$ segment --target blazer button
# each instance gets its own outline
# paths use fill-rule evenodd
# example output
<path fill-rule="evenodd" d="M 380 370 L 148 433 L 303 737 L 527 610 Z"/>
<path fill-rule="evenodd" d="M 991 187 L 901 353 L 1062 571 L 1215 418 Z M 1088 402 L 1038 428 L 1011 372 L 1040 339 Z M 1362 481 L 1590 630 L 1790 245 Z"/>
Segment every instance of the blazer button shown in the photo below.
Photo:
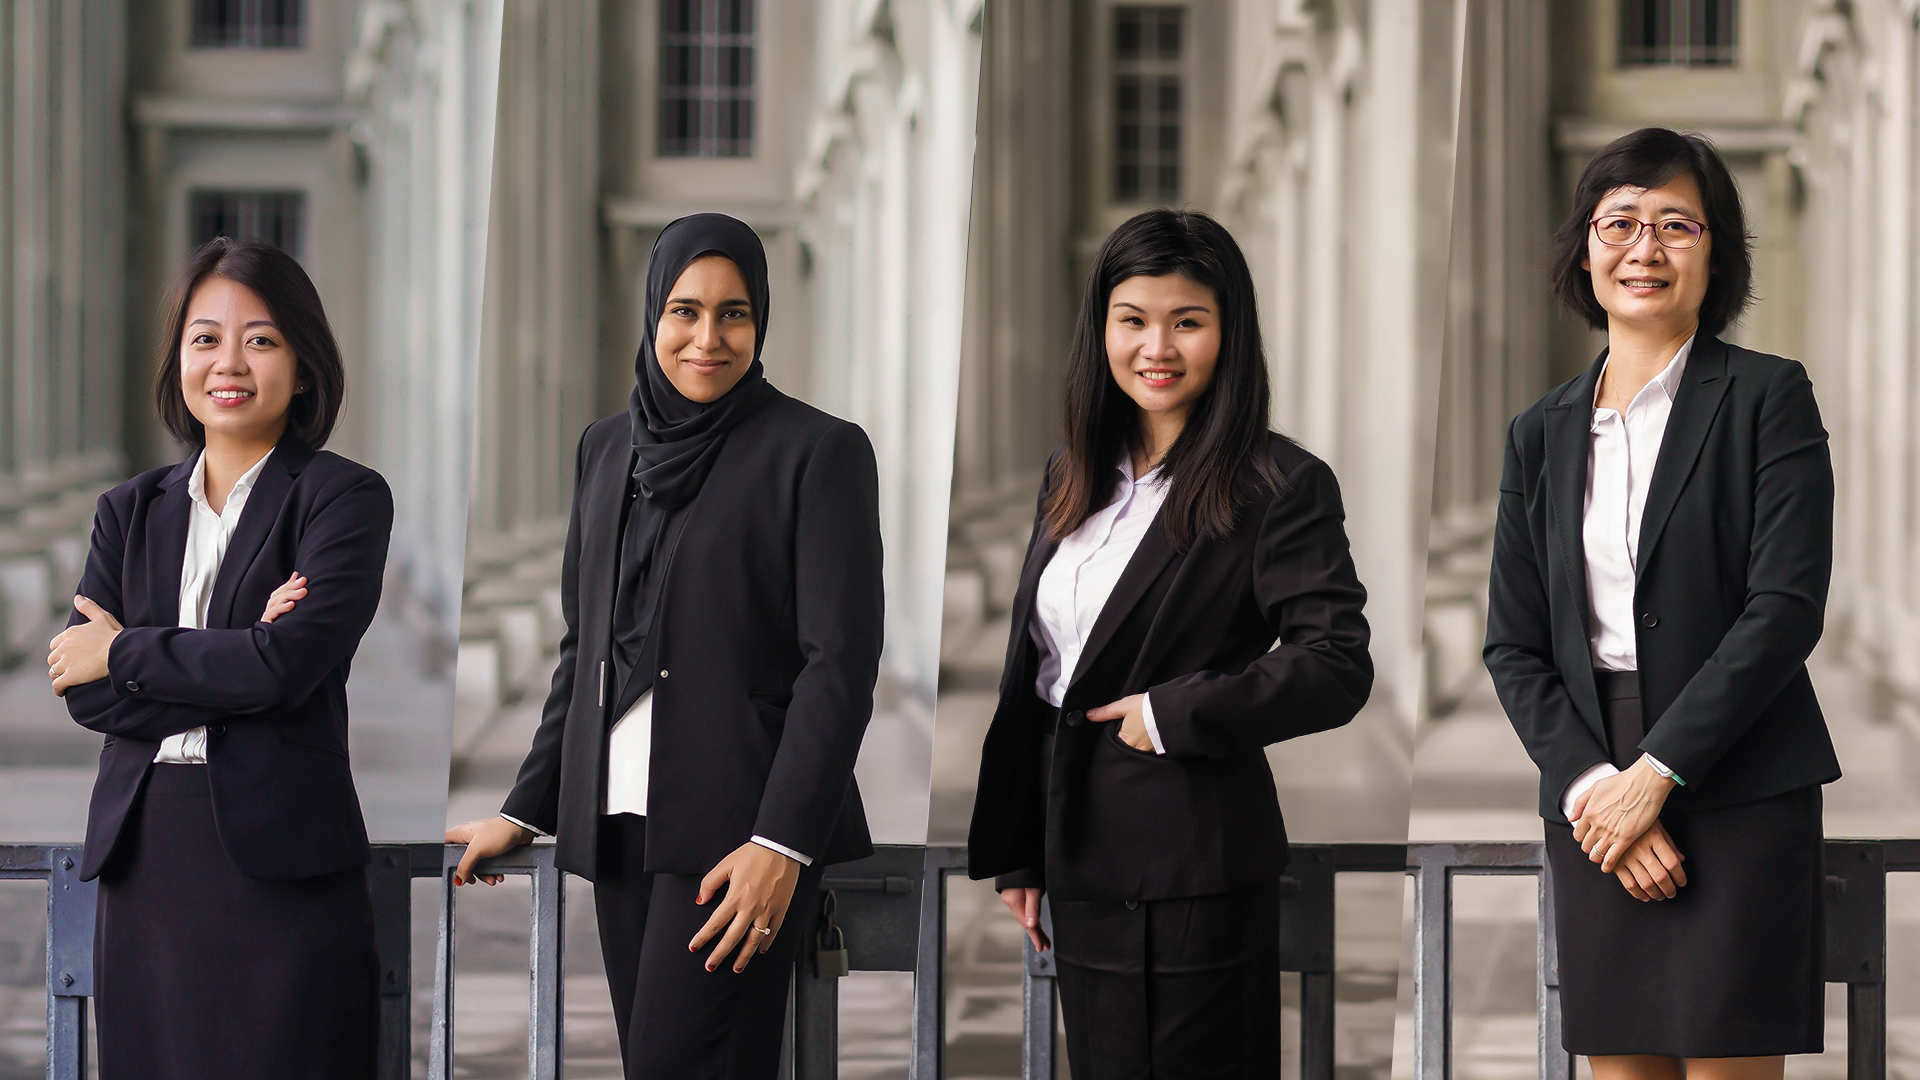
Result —
<path fill-rule="evenodd" d="M 659 676 L 662 680 L 668 678 L 669 674 L 668 670 L 662 669 L 659 674 Z"/>
<path fill-rule="evenodd" d="M 226 728 L 224 724 L 215 724 L 210 727 L 209 731 L 212 735 L 221 736 L 226 733 Z"/>
<path fill-rule="evenodd" d="M 128 692 L 137 692 L 139 689 L 139 684 L 135 681 L 129 680 L 124 684 Z"/>
<path fill-rule="evenodd" d="M 1064 720 L 1067 726 L 1072 727 L 1076 727 L 1082 724 L 1085 720 L 1085 713 L 1080 710 L 1073 710 L 1065 713 Z"/>
<path fill-rule="evenodd" d="M 1129 900 L 1124 903 L 1127 910 L 1135 910 L 1138 906 L 1138 901 L 1134 900 Z"/>
<path fill-rule="evenodd" d="M 1644 627 L 1652 628 L 1658 625 L 1658 618 L 1653 612 L 1645 612 L 1641 618 L 1641 622 Z"/>

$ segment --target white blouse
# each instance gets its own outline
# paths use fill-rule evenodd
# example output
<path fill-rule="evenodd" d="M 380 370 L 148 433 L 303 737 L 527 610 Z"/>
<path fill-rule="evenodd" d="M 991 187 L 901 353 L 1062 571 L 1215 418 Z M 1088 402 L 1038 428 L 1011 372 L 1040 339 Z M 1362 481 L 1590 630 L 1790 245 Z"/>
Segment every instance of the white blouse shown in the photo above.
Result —
<path fill-rule="evenodd" d="M 179 627 L 205 630 L 209 602 L 225 553 L 238 524 L 249 494 L 271 454 L 271 450 L 239 477 L 220 512 L 213 511 L 205 494 L 205 451 L 197 458 L 186 489 L 192 502 L 182 568 L 179 597 Z M 154 759 L 155 763 L 204 764 L 207 760 L 207 730 L 204 726 L 164 738 Z"/>
<path fill-rule="evenodd" d="M 1682 344 L 1669 364 L 1637 393 L 1624 411 L 1593 406 L 1582 528 L 1590 616 L 1589 639 L 1592 667 L 1603 671 L 1638 671 L 1634 605 L 1640 528 L 1651 479 L 1694 340 L 1690 338 Z M 1594 764 L 1566 788 L 1561 807 L 1570 818 L 1574 801 L 1597 781 L 1619 771 L 1611 762 Z M 1596 400 L 1607 369 L 1604 364 L 1595 388 Z"/>
<path fill-rule="evenodd" d="M 1056 708 L 1061 705 L 1091 631 L 1116 584 L 1167 497 L 1165 478 L 1158 467 L 1135 479 L 1130 454 L 1123 454 L 1117 467 L 1122 478 L 1112 502 L 1089 516 L 1074 532 L 1062 540 L 1038 581 L 1029 632 L 1039 649 L 1040 663 L 1034 692 Z M 1145 697 L 1144 716 L 1147 732 L 1156 753 L 1165 754 L 1149 696 Z"/>

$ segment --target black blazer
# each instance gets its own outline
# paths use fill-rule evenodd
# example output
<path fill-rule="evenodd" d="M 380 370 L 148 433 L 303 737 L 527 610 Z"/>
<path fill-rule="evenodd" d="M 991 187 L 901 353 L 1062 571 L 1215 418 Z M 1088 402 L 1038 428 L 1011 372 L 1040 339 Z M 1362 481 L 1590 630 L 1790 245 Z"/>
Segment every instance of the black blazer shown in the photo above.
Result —
<path fill-rule="evenodd" d="M 862 429 L 777 392 L 728 433 L 707 481 L 684 512 L 681 536 L 668 563 L 648 648 L 660 670 L 654 686 L 646 871 L 702 875 L 755 834 L 826 863 L 865 857 L 873 849 L 852 771 L 872 708 L 882 642 L 883 596 L 875 455 Z M 557 837 L 556 865 L 592 879 L 616 692 L 610 648 L 622 509 L 632 465 L 630 418 L 624 411 L 588 426 L 579 443 L 574 496 L 562 572 L 562 604 L 566 627 L 549 696 L 533 744 L 501 812 Z"/>
<path fill-rule="evenodd" d="M 999 886 L 1042 885 L 1057 899 L 1155 899 L 1212 894 L 1279 876 L 1288 859 L 1285 829 L 1264 747 L 1275 742 L 1344 725 L 1365 705 L 1373 681 L 1362 588 L 1351 561 L 1337 482 L 1327 465 L 1282 436 L 1270 435 L 1269 447 L 1290 488 L 1283 496 L 1249 490 L 1236 527 L 1225 539 L 1198 539 L 1184 555 L 1173 550 L 1155 519 L 1094 624 L 1063 700 L 1049 778 L 1040 776 L 1042 734 L 1048 708 L 1034 690 L 1040 656 L 1029 632 L 1039 577 L 1057 548 L 1038 517 L 1012 608 L 1012 628 L 996 712 L 985 741 L 969 842 L 969 873 L 974 878 L 1000 876 Z M 1166 755 L 1131 748 L 1119 739 L 1119 722 L 1089 723 L 1084 711 L 1149 690 Z"/>
<path fill-rule="evenodd" d="M 220 566 L 203 630 L 179 628 L 179 592 L 192 502 L 187 490 L 194 459 L 138 475 L 100 496 L 80 592 L 117 617 L 125 629 L 110 646 L 108 678 L 70 688 L 63 697 L 75 722 L 107 736 L 92 797 L 82 864 L 82 880 L 95 878 L 112 855 L 164 737 L 208 726 L 207 770 L 215 819 L 224 850 L 241 872 L 258 879 L 291 879 L 341 871 L 369 862 L 368 838 L 348 762 L 347 681 L 350 661 L 378 606 L 393 516 L 391 493 L 379 473 L 330 452 L 317 452 L 290 438 L 280 443 L 257 478 Z M 297 569 L 309 579 L 309 595 L 273 624 L 257 622 L 271 593 Z"/>
<path fill-rule="evenodd" d="M 1634 610 L 1646 737 L 1638 744 L 1684 779 L 1665 804 L 1674 813 L 1750 801 L 1839 778 L 1840 768 L 1804 663 L 1820 636 L 1831 569 L 1833 482 L 1826 435 L 1807 375 L 1799 363 L 1701 337 L 1694 343 L 1651 476 L 1638 547 Z M 1559 797 L 1580 772 L 1611 757 L 1592 670 L 1582 525 L 1592 406 L 1605 352 L 1586 373 L 1549 392 L 1510 424 L 1497 515 L 1484 659 L 1506 712 L 1541 773 L 1540 814 L 1564 824 Z"/>

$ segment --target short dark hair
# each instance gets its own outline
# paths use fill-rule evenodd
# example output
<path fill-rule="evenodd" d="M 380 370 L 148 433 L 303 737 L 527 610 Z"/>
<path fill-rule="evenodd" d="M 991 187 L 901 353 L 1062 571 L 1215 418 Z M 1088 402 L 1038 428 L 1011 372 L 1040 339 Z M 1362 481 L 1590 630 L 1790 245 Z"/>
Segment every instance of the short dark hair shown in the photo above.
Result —
<path fill-rule="evenodd" d="M 1115 229 L 1101 245 L 1089 273 L 1068 358 L 1064 452 L 1054 459 L 1044 524 L 1055 541 L 1065 538 L 1108 502 L 1117 481 L 1115 462 L 1139 441 L 1138 407 L 1116 381 L 1107 356 L 1105 331 L 1111 294 L 1117 285 L 1133 277 L 1177 274 L 1212 290 L 1220 307 L 1221 341 L 1212 382 L 1194 405 L 1183 429 L 1162 460 L 1169 487 L 1160 520 L 1171 547 L 1186 552 L 1197 538 L 1226 536 L 1251 490 L 1285 494 L 1287 485 L 1269 449 L 1270 390 L 1253 280 L 1242 251 L 1225 228 L 1203 212 L 1157 209 L 1138 214 Z"/>
<path fill-rule="evenodd" d="M 343 359 L 316 289 L 298 261 L 281 249 L 260 241 L 217 237 L 200 246 L 172 282 L 163 305 L 165 335 L 153 392 L 159 419 L 176 440 L 197 448 L 205 446 L 205 429 L 188 408 L 180 386 L 181 346 L 188 305 L 195 290 L 208 278 L 225 278 L 250 290 L 261 298 L 296 359 L 298 378 L 307 388 L 294 396 L 289 407 L 287 433 L 316 449 L 324 445 L 335 426 L 346 391 Z"/>
<path fill-rule="evenodd" d="M 1685 172 L 1700 188 L 1711 250 L 1709 266 L 1711 275 L 1700 311 L 1700 331 L 1714 337 L 1739 318 L 1753 299 L 1751 235 L 1747 232 L 1740 195 L 1729 170 L 1712 144 L 1702 136 L 1655 127 L 1638 129 L 1610 143 L 1587 164 L 1574 190 L 1572 211 L 1550 240 L 1548 263 L 1551 288 L 1563 305 L 1595 329 L 1605 329 L 1608 315 L 1595 298 L 1590 272 L 1579 264 L 1587 257 L 1589 224 L 1602 197 L 1620 187 L 1657 188 Z"/>

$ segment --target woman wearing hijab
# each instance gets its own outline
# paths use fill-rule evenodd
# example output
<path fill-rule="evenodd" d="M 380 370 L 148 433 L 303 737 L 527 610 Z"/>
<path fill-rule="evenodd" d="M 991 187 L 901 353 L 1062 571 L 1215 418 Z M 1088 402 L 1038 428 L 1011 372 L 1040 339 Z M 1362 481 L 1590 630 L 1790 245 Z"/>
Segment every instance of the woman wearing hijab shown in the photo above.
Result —
<path fill-rule="evenodd" d="M 376 472 L 323 449 L 344 397 L 344 366 L 315 288 L 294 258 L 263 243 L 217 238 L 197 250 L 168 295 L 166 344 L 155 385 L 157 413 L 171 434 L 195 450 L 185 461 L 138 475 L 100 496 L 75 614 L 49 647 L 51 685 L 80 725 L 106 735 L 90 808 L 80 877 L 99 880 L 94 956 L 101 1076 L 107 1080 L 297 1077 L 331 1080 L 374 1076 L 379 977 L 367 875 L 370 850 L 348 760 L 348 665 L 378 606 L 393 512 L 390 489 Z"/>
<path fill-rule="evenodd" d="M 826 864 L 867 856 L 873 849 L 852 772 L 872 705 L 882 640 L 882 586 L 875 455 L 862 429 L 782 394 L 766 381 L 758 354 L 769 320 L 765 251 L 749 226 L 722 214 L 699 214 L 672 222 L 655 241 L 647 276 L 646 324 L 629 411 L 593 423 L 581 437 L 561 586 L 566 630 L 543 718 L 502 814 L 449 829 L 447 841 L 468 844 L 455 880 L 472 881 L 474 862 L 551 833 L 558 867 L 593 881 L 602 948 L 628 1078 L 770 1078 L 776 1075 L 790 965 Z"/>
<path fill-rule="evenodd" d="M 1778 1080 L 1787 1054 L 1820 1052 L 1824 1033 L 1821 786 L 1841 775 L 1805 662 L 1820 636 L 1832 557 L 1833 479 L 1825 431 L 1807 373 L 1799 362 L 1744 349 L 1718 337 L 1751 302 L 1751 245 L 1734 179 L 1713 146 L 1697 136 L 1651 127 L 1618 138 L 1586 165 L 1549 255 L 1553 288 L 1566 307 L 1607 336 L 1607 348 L 1582 375 L 1550 391 L 1509 425 L 1493 549 L 1485 661 L 1509 719 L 1541 772 L 1539 795 L 1558 931 L 1565 1049 L 1589 1056 L 1595 1080 Z"/>
<path fill-rule="evenodd" d="M 1122 223 L 1095 254 L 1067 363 L 1065 441 L 1049 463 L 1017 592 L 998 706 L 985 740 L 969 841 L 970 875 L 991 877 L 1037 948 L 1055 950 L 1069 1060 L 1075 1080 L 1199 1077 L 1280 1077 L 1279 881 L 1289 853 L 1265 746 L 1348 723 L 1366 702 L 1372 681 L 1363 590 L 1351 561 L 1338 485 L 1328 465 L 1269 427 L 1270 397 L 1251 276 L 1236 242 L 1217 222 L 1200 213 L 1155 209 Z M 1040 932 L 1041 892 L 1051 903 L 1052 939 Z"/>

